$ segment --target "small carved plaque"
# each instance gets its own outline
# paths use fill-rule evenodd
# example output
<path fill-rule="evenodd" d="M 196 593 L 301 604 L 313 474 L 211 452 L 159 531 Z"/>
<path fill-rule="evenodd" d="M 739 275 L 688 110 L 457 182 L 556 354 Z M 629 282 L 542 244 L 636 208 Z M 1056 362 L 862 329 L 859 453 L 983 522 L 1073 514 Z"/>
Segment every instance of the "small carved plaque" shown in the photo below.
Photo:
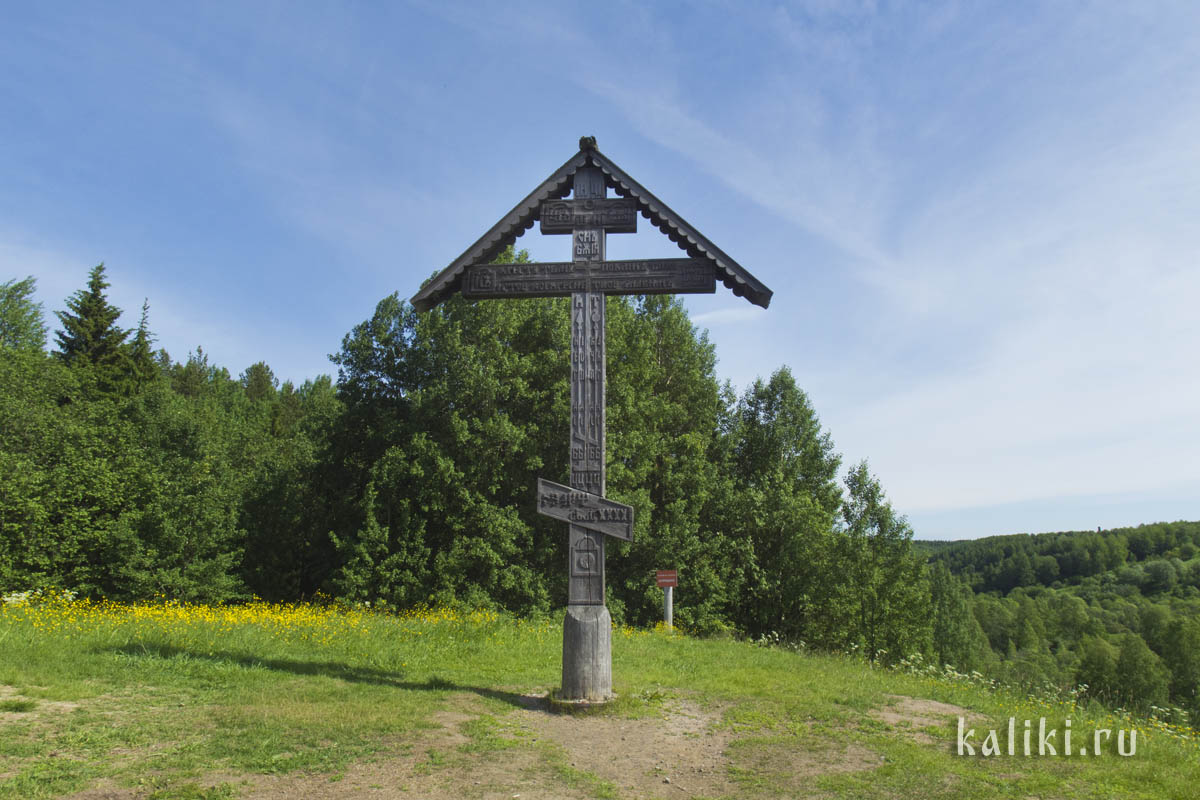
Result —
<path fill-rule="evenodd" d="M 637 228 L 637 208 L 635 200 L 622 198 L 607 199 L 599 197 L 583 199 L 544 201 L 540 207 L 540 230 L 542 234 L 569 234 L 578 229 L 589 228 L 602 229 L 609 233 L 635 233 Z"/>
<path fill-rule="evenodd" d="M 539 513 L 597 532 L 627 541 L 632 541 L 634 507 L 612 501 L 594 494 L 538 478 L 538 509 Z"/>
<path fill-rule="evenodd" d="M 595 260 L 601 257 L 601 232 L 595 229 L 574 231 L 575 244 L 573 253 L 576 260 Z"/>
<path fill-rule="evenodd" d="M 591 536 L 586 535 L 579 538 L 571 555 L 571 576 L 584 578 L 598 576 L 601 568 L 600 553 L 599 549 Z"/>

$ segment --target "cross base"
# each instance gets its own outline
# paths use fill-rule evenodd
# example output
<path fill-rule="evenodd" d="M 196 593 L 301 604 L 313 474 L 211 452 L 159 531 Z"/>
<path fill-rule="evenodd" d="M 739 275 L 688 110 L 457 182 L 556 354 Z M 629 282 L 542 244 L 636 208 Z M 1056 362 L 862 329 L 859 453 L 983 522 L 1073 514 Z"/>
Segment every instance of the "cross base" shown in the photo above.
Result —
<path fill-rule="evenodd" d="M 561 700 L 601 702 L 612 699 L 611 648 L 611 635 L 612 621 L 608 609 L 602 605 L 569 605 L 564 620 L 562 672 L 562 687 L 558 695 Z"/>

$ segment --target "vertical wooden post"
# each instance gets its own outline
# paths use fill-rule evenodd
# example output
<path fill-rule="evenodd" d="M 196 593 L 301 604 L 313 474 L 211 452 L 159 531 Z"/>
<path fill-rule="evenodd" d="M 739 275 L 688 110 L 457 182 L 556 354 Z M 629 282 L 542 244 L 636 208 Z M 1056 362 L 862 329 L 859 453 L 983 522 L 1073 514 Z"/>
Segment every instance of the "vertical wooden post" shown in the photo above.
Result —
<path fill-rule="evenodd" d="M 605 536 L 575 525 L 569 525 L 569 575 L 568 608 L 564 625 L 562 699 L 600 701 L 611 698 L 611 618 L 605 604 Z M 571 488 L 605 496 L 605 294 L 588 290 L 571 295 Z M 572 235 L 572 262 L 604 261 L 605 257 L 605 230 L 601 227 L 575 229 Z M 604 198 L 606 191 L 603 174 L 596 167 L 581 167 L 574 175 L 574 199 Z"/>
<path fill-rule="evenodd" d="M 605 496 L 605 378 L 605 296 L 597 291 L 574 292 L 571 297 L 571 400 L 570 487 L 601 496 Z M 569 605 L 603 605 L 605 585 L 604 562 L 605 536 L 573 525 L 570 529 L 569 547 L 572 554 L 568 599 Z M 601 228 L 575 229 L 572 238 L 572 260 L 578 263 L 605 259 L 605 231 Z M 604 198 L 605 190 L 602 173 L 594 167 L 579 169 L 574 177 L 574 199 Z"/>

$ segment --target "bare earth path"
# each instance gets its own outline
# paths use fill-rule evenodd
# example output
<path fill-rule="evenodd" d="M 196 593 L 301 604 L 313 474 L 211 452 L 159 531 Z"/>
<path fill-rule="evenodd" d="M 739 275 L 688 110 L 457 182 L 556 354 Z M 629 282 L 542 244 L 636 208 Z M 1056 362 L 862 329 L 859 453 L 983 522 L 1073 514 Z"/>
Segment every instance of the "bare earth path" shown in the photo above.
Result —
<path fill-rule="evenodd" d="M 761 794 L 731 778 L 731 766 L 754 769 L 759 758 L 735 766 L 728 750 L 736 735 L 722 721 L 720 712 L 679 697 L 665 702 L 660 716 L 633 719 L 598 715 L 573 716 L 551 713 L 540 696 L 525 696 L 519 707 L 494 713 L 475 693 L 453 694 L 445 708 L 430 714 L 430 726 L 419 736 L 395 742 L 373 758 L 355 763 L 339 775 L 290 774 L 284 775 L 209 774 L 195 780 L 196 797 L 236 797 L 251 800 L 322 800 L 411 798 L 489 800 L 569 800 L 594 797 L 645 798 L 712 798 Z M 776 763 L 765 765 L 792 775 L 795 783 L 787 788 L 802 794 L 815 777 L 825 774 L 873 769 L 881 764 L 879 756 L 862 746 L 852 745 L 819 752 L 808 752 L 797 743 L 784 749 L 768 748 L 754 753 Z M 941 703 L 892 695 L 895 706 L 870 714 L 902 732 L 940 724 L 966 710 Z M 71 796 L 73 800 L 142 800 L 151 794 L 149 790 L 100 785 Z"/>

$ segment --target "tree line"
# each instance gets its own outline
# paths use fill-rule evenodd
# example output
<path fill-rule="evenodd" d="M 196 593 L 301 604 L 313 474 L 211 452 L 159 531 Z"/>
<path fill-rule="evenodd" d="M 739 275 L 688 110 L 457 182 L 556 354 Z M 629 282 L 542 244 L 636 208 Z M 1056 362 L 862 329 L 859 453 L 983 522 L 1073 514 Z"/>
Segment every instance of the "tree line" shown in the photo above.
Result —
<path fill-rule="evenodd" d="M 56 586 L 115 599 L 173 598 L 211 603 L 326 597 L 388 609 L 444 604 L 494 607 L 525 614 L 556 609 L 566 598 L 566 534 L 562 524 L 535 513 L 536 478 L 568 483 L 569 331 L 565 298 L 473 303 L 456 297 L 421 315 L 396 294 L 384 298 L 330 357 L 338 375 L 282 384 L 262 361 L 234 376 L 197 348 L 180 362 L 155 345 L 147 303 L 135 328 L 122 328 L 101 264 L 58 313 L 53 350 L 32 277 L 0 284 L 0 591 Z M 1196 706 L 1200 645 L 1196 616 L 1196 528 L 997 538 L 969 545 L 913 547 L 913 532 L 864 462 L 846 468 L 806 395 L 785 367 L 738 393 L 715 377 L 715 349 L 673 296 L 608 298 L 608 494 L 636 509 L 634 541 L 609 543 L 607 602 L 616 621 L 649 626 L 662 616 L 654 569 L 678 568 L 675 621 L 700 634 L 729 633 L 893 660 L 919 652 L 935 661 L 1025 684 L 1075 687 L 1111 704 Z"/>
<path fill-rule="evenodd" d="M 1019 587 L 1077 585 L 1085 578 L 1125 568 L 1124 582 L 1136 584 L 1152 594 L 1170 590 L 1180 581 L 1195 584 L 1200 578 L 1185 562 L 1191 562 L 1200 551 L 1200 523 L 1176 522 L 1151 524 L 1094 532 L 1062 532 L 1032 535 L 1018 534 L 983 538 L 967 542 L 919 542 L 916 547 L 937 560 L 943 561 L 952 572 L 963 577 L 975 591 L 1007 593 Z"/>
<path fill-rule="evenodd" d="M 1200 720 L 1200 522 L 1170 522 L 1109 530 L 1004 536 L 950 543 L 917 542 L 917 549 L 929 555 L 935 596 L 948 598 L 961 609 L 953 634 L 939 637 L 942 642 L 955 642 L 943 655 L 949 662 L 1027 686 L 1052 685 L 1062 690 L 1082 688 L 1083 694 L 1108 704 L 1147 711 L 1156 706 L 1172 718 Z"/>
<path fill-rule="evenodd" d="M 146 304 L 137 328 L 122 328 L 102 264 L 56 315 L 55 348 L 46 350 L 47 327 L 30 278 L 0 285 L 0 589 L 13 590 L 53 585 L 119 599 L 168 597 L 207 602 L 326 597 L 390 608 L 455 602 L 527 613 L 560 607 L 566 596 L 566 535 L 561 524 L 535 513 L 536 478 L 568 482 L 569 320 L 564 298 L 472 303 L 456 298 L 423 315 L 394 293 L 347 334 L 331 358 L 338 375 L 282 385 L 262 361 L 233 376 L 197 349 L 180 362 L 155 347 Z M 832 649 L 898 654 L 929 646 L 929 587 L 907 523 L 893 509 L 865 461 L 838 478 L 841 460 L 808 399 L 785 367 L 738 394 L 715 378 L 715 349 L 674 297 L 608 298 L 608 493 L 637 510 L 634 542 L 610 542 L 607 603 L 617 621 L 649 626 L 661 617 L 661 594 L 652 577 L 656 568 L 680 569 L 675 619 L 694 631 L 778 637 Z"/>

